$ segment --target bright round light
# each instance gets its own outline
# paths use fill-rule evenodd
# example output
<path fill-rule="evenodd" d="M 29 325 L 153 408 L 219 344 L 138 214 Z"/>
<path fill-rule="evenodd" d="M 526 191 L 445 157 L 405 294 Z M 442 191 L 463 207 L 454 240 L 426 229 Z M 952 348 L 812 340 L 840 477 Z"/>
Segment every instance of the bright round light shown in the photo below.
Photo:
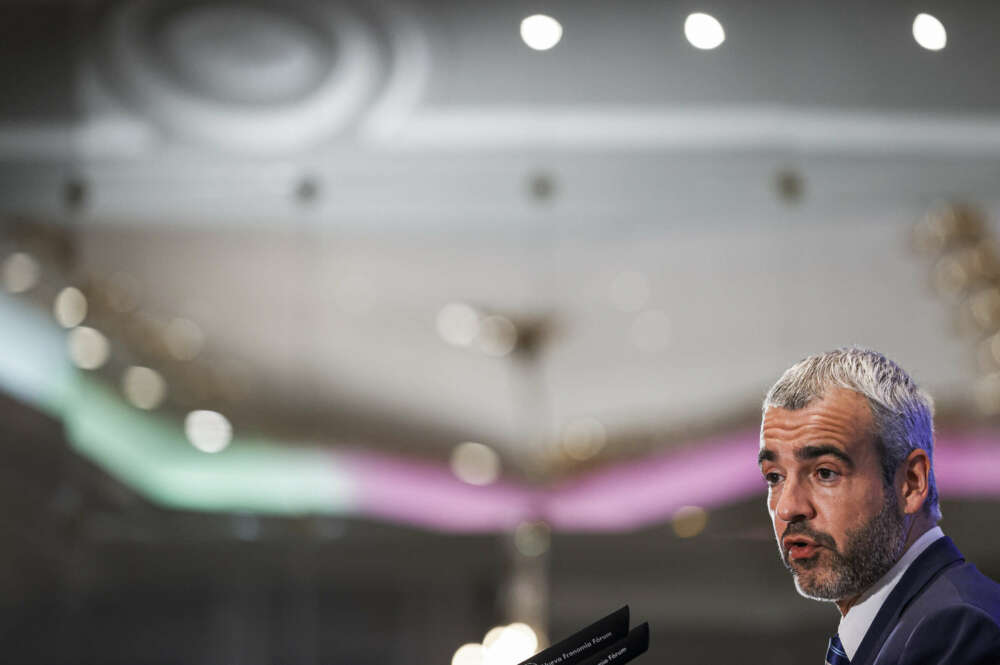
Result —
<path fill-rule="evenodd" d="M 483 665 L 485 657 L 485 651 L 483 645 L 476 643 L 469 643 L 461 646 L 455 653 L 452 658 L 451 665 Z"/>
<path fill-rule="evenodd" d="M 490 448 L 482 444 L 473 442 L 466 442 L 456 446 L 451 455 L 451 468 L 454 474 L 462 481 L 473 485 L 487 485 L 496 481 L 500 472 L 500 457 Z"/>
<path fill-rule="evenodd" d="M 438 314 L 436 321 L 437 331 L 444 341 L 451 345 L 466 347 L 472 344 L 480 333 L 479 314 L 475 309 L 465 303 L 451 303 L 444 306 Z"/>
<path fill-rule="evenodd" d="M 125 370 L 122 379 L 122 389 L 127 400 L 138 408 L 145 410 L 154 409 L 161 404 L 166 395 L 166 382 L 158 372 L 147 367 L 131 366 Z"/>
<path fill-rule="evenodd" d="M 497 641 L 507 627 L 505 626 L 496 626 L 489 630 L 483 638 L 482 645 L 488 649 Z"/>
<path fill-rule="evenodd" d="M 942 49 L 946 46 L 947 40 L 947 34 L 944 25 L 935 17 L 929 14 L 923 13 L 917 15 L 913 22 L 912 30 L 914 38 L 919 45 L 928 50 L 937 51 Z"/>
<path fill-rule="evenodd" d="M 190 443 L 196 448 L 207 453 L 217 453 L 224 449 L 230 444 L 232 437 L 232 427 L 230 423 L 222 414 L 207 410 L 197 410 L 189 413 L 185 419 L 185 433 Z"/>
<path fill-rule="evenodd" d="M 164 332 L 164 341 L 170 354 L 178 360 L 187 361 L 193 360 L 201 351 L 204 344 L 204 334 L 199 326 L 192 321 L 182 318 L 174 318 L 167 326 Z"/>
<path fill-rule="evenodd" d="M 526 45 L 535 50 L 549 50 L 558 44 L 563 34 L 563 29 L 560 23 L 549 15 L 536 14 L 523 19 L 520 26 L 520 34 Z"/>
<path fill-rule="evenodd" d="M 110 344 L 107 338 L 100 332 L 92 328 L 82 326 L 71 329 L 68 334 L 67 339 L 69 354 L 73 363 L 82 369 L 92 370 L 100 368 L 106 363 L 110 355 Z"/>
<path fill-rule="evenodd" d="M 684 28 L 685 35 L 691 45 L 699 49 L 706 50 L 715 49 L 725 41 L 725 33 L 722 25 L 715 17 L 704 13 L 691 13 L 685 21 Z"/>
<path fill-rule="evenodd" d="M 28 254 L 19 252 L 7 257 L 3 263 L 2 270 L 3 285 L 6 291 L 13 294 L 26 292 L 36 285 L 40 276 L 40 268 L 37 261 Z"/>
<path fill-rule="evenodd" d="M 485 648 L 484 665 L 516 665 L 534 654 L 538 644 L 537 636 L 530 627 L 522 623 L 515 623 L 503 628 L 499 635 L 491 645 Z"/>
<path fill-rule="evenodd" d="M 529 625 L 519 622 L 515 622 L 508 626 L 506 632 L 513 634 L 517 645 L 521 648 L 522 653 L 526 652 L 524 658 L 526 658 L 534 654 L 538 647 L 538 638 L 534 630 Z"/>
<path fill-rule="evenodd" d="M 56 297 L 53 307 L 53 313 L 58 323 L 65 328 L 73 328 L 81 324 L 86 317 L 88 309 L 87 299 L 81 291 L 74 287 L 65 287 Z"/>

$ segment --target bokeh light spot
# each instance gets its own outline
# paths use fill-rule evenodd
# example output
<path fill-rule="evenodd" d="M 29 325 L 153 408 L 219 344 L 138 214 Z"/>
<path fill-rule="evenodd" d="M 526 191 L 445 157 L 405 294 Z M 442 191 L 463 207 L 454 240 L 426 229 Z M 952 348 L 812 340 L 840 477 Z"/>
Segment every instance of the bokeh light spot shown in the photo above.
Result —
<path fill-rule="evenodd" d="M 151 410 L 157 408 L 162 402 L 166 395 L 167 386 L 165 381 L 159 373 L 152 369 L 140 366 L 131 366 L 124 371 L 122 379 L 122 390 L 127 400 L 136 407 L 145 410 Z"/>
<path fill-rule="evenodd" d="M 185 419 L 185 433 L 190 443 L 197 449 L 207 453 L 216 453 L 222 451 L 230 444 L 232 437 L 232 427 L 229 421 L 220 413 L 208 410 L 198 410 L 188 413 Z"/>
<path fill-rule="evenodd" d="M 605 445 L 607 436 L 605 428 L 601 422 L 594 418 L 587 417 L 571 422 L 566 426 L 562 440 L 562 444 L 566 454 L 571 458 L 580 461 L 590 459 L 599 453 Z"/>
<path fill-rule="evenodd" d="M 5 260 L 2 267 L 3 286 L 6 291 L 13 294 L 23 293 L 31 289 L 38 283 L 40 275 L 40 268 L 36 260 L 27 253 L 18 252 L 10 255 Z"/>
<path fill-rule="evenodd" d="M 490 315 L 483 319 L 480 326 L 479 343 L 479 349 L 485 354 L 496 357 L 502 357 L 507 355 L 515 348 L 518 337 L 517 327 L 508 318 L 498 315 Z"/>
<path fill-rule="evenodd" d="M 71 329 L 67 335 L 68 351 L 72 362 L 79 368 L 90 370 L 98 369 L 106 363 L 110 355 L 110 344 L 107 338 L 100 332 L 90 327 L 81 326 Z"/>
<path fill-rule="evenodd" d="M 455 447 L 452 453 L 450 462 L 453 473 L 462 481 L 473 485 L 487 485 L 496 481 L 500 472 L 500 459 L 496 452 L 484 444 L 473 442 L 464 442 Z"/>
<path fill-rule="evenodd" d="M 526 624 L 518 622 L 502 627 L 497 637 L 488 645 L 484 645 L 484 665 L 516 665 L 533 655 L 537 649 L 538 639 L 534 630 Z"/>
<path fill-rule="evenodd" d="M 66 287 L 60 291 L 54 302 L 53 313 L 58 323 L 65 328 L 73 328 L 81 324 L 86 317 L 88 310 L 88 303 L 86 298 L 80 290 L 74 287 Z"/>
<path fill-rule="evenodd" d="M 681 538 L 692 538 L 698 535 L 705 529 L 708 519 L 708 513 L 703 508 L 696 506 L 683 506 L 676 511 L 672 519 L 672 526 L 677 536 Z"/>
<path fill-rule="evenodd" d="M 474 643 L 467 643 L 458 648 L 452 658 L 451 665 L 483 665 L 485 658 L 485 650 L 482 644 Z"/>
<path fill-rule="evenodd" d="M 479 335 L 480 329 L 479 314 L 475 309 L 465 303 L 450 303 L 441 308 L 436 319 L 437 330 L 442 339 L 449 344 L 462 347 L 466 347 L 472 344 Z"/>

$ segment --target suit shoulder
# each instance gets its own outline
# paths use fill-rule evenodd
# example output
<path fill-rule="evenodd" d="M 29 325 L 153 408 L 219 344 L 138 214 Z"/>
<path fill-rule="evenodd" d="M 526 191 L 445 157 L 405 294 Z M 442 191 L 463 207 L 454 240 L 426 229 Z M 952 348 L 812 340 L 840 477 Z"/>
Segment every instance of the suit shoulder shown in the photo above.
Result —
<path fill-rule="evenodd" d="M 1000 617 L 974 605 L 962 603 L 940 607 L 924 615 L 906 635 L 905 642 L 900 652 L 899 663 L 928 665 L 951 663 L 961 663 L 965 665 L 994 665 L 1000 661 Z"/>
<path fill-rule="evenodd" d="M 980 609 L 1000 624 L 1000 584 L 981 573 L 973 564 L 966 562 L 946 570 L 915 599 L 914 605 L 925 606 L 925 610 L 949 607 L 965 606 Z"/>
<path fill-rule="evenodd" d="M 896 620 L 887 627 L 888 632 L 873 662 L 897 665 L 974 665 L 1000 665 L 1000 586 L 963 559 L 958 551 L 954 550 L 956 557 L 945 563 L 918 587 L 913 587 L 907 600 L 897 610 Z"/>

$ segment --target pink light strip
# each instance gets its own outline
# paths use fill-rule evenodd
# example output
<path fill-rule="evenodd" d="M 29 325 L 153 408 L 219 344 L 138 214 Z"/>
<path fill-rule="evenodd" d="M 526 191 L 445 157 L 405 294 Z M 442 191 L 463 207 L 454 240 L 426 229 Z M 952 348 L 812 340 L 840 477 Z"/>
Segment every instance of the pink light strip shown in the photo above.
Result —
<path fill-rule="evenodd" d="M 682 506 L 693 505 L 708 508 L 722 505 L 763 493 L 764 484 L 756 465 L 757 435 L 755 431 L 738 433 L 701 443 L 697 446 L 662 454 L 595 472 L 567 485 L 550 491 L 546 497 L 543 518 L 556 528 L 572 531 L 614 531 L 635 529 L 667 520 Z"/>
<path fill-rule="evenodd" d="M 501 481 L 487 486 L 473 486 L 461 481 L 446 467 L 424 462 L 410 461 L 357 450 L 341 460 L 352 468 L 360 496 L 360 512 L 368 516 L 450 532 L 497 532 L 511 529 L 521 522 L 538 514 L 536 503 L 545 496 L 543 491 Z"/>
<path fill-rule="evenodd" d="M 1000 497 L 1000 433 L 993 431 L 969 431 L 952 433 L 946 436 L 939 434 L 933 464 L 940 493 L 943 499 L 956 498 L 972 498 L 987 499 Z"/>
<path fill-rule="evenodd" d="M 557 531 L 628 531 L 668 521 L 681 506 L 694 505 L 709 509 L 757 497 L 764 499 L 766 489 L 756 465 L 758 431 L 754 428 L 727 434 L 675 450 L 597 471 L 551 488 L 534 488 L 503 482 L 479 488 L 459 481 L 443 466 L 408 461 L 359 451 L 346 457 L 358 480 L 362 514 L 381 519 L 449 532 L 492 532 L 509 530 L 524 520 L 545 520 Z M 1000 431 L 939 434 L 934 464 L 939 487 L 944 498 L 1000 498 Z"/>

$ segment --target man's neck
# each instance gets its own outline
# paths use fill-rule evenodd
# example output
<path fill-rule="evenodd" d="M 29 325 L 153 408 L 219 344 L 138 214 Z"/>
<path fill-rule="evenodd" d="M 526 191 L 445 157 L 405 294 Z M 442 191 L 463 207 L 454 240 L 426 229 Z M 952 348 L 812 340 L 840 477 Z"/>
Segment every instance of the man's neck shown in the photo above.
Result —
<path fill-rule="evenodd" d="M 917 540 L 925 533 L 936 525 L 931 519 L 921 514 L 912 518 L 907 526 L 907 531 L 903 545 L 897 554 L 896 561 L 898 561 L 913 544 Z M 859 593 L 849 598 L 835 601 L 842 616 L 846 615 L 850 608 L 865 594 L 867 588 Z"/>

